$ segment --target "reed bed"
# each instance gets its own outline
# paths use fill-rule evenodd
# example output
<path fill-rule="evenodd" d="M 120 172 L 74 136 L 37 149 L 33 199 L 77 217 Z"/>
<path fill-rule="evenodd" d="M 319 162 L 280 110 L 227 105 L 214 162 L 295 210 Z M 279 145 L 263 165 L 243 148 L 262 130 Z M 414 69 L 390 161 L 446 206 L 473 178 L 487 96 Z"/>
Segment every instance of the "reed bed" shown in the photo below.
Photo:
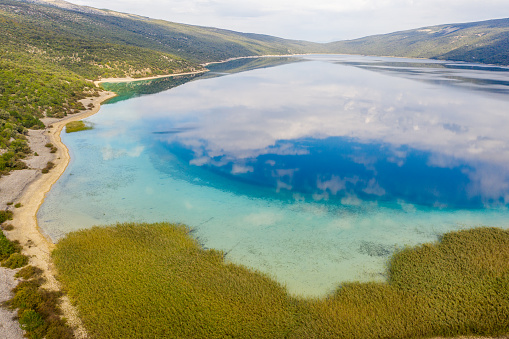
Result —
<path fill-rule="evenodd" d="M 84 121 L 78 120 L 79 121 L 74 121 L 70 122 L 65 125 L 65 129 L 66 133 L 71 133 L 85 130 L 92 129 L 92 126 L 87 125 Z"/>
<path fill-rule="evenodd" d="M 300 299 L 289 295 L 285 288 L 265 275 L 238 265 L 226 263 L 221 252 L 202 249 L 189 234 L 189 229 L 182 225 L 160 224 L 122 224 L 72 233 L 59 242 L 53 256 L 60 278 L 72 300 L 77 304 L 86 327 L 94 338 L 412 338 L 465 335 L 509 335 L 509 231 L 495 228 L 479 228 L 445 234 L 439 242 L 400 250 L 393 256 L 388 265 L 389 281 L 382 283 L 350 283 L 340 286 L 335 293 L 323 299 Z"/>
<path fill-rule="evenodd" d="M 237 337 L 280 338 L 285 337 L 294 325 L 290 304 L 291 300 L 282 286 L 266 276 L 237 265 L 223 263 L 223 253 L 212 250 L 203 250 L 193 238 L 188 235 L 189 230 L 183 226 L 164 224 L 120 224 L 115 227 L 95 228 L 71 234 L 59 242 L 53 254 L 60 276 L 70 297 L 77 303 L 83 320 L 88 331 L 94 338 L 220 338 Z"/>

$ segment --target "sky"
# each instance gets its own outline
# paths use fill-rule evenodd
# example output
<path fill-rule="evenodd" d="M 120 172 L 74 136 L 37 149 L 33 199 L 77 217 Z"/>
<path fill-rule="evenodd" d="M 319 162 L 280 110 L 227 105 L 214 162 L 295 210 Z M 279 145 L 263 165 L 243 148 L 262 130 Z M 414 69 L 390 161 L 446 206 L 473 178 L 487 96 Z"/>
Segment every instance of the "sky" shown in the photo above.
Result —
<path fill-rule="evenodd" d="M 68 0 L 73 3 L 146 16 L 153 18 L 182 23 L 228 29 L 243 32 L 266 34 L 291 39 L 325 42 L 358 38 L 370 35 L 387 33 L 433 25 L 484 20 L 509 17 L 509 0 L 503 0 L 340 0 L 108 0 Z"/>

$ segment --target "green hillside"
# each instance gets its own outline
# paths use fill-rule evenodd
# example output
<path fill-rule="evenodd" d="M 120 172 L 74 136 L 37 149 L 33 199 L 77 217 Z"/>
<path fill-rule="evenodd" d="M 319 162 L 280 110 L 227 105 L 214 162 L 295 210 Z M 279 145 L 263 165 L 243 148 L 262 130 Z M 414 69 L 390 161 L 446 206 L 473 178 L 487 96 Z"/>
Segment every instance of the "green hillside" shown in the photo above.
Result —
<path fill-rule="evenodd" d="M 380 35 L 371 36 L 354 40 L 334 42 L 326 45 L 331 53 L 355 54 L 389 56 L 426 58 L 505 65 L 509 65 L 509 19 L 499 19 L 479 22 L 434 26 Z"/>
<path fill-rule="evenodd" d="M 22 160 L 31 153 L 26 140 L 27 129 L 45 127 L 40 119 L 46 117 L 59 117 L 78 112 L 85 107 L 78 101 L 84 97 L 97 95 L 97 90 L 88 80 L 112 77 L 138 77 L 185 72 L 202 69 L 198 62 L 218 61 L 234 57 L 268 54 L 284 54 L 318 50 L 318 44 L 283 39 L 261 35 L 240 33 L 212 28 L 207 28 L 173 23 L 137 16 L 79 6 L 62 1 L 53 1 L 49 4 L 43 1 L 26 1 L 0 0 L 0 101 L 0 176 L 13 170 L 26 167 Z"/>
<path fill-rule="evenodd" d="M 301 53 L 313 51 L 326 51 L 321 44 L 302 41 L 288 40 L 260 34 L 242 33 L 227 30 L 176 23 L 134 15 L 73 5 L 63 1 L 53 1 L 51 5 L 25 4 L 41 13 L 36 19 L 44 21 L 49 25 L 58 27 L 58 31 L 70 35 L 99 41 L 146 48 L 151 50 L 178 55 L 183 58 L 197 62 L 217 61 L 235 57 L 268 54 L 286 54 Z M 49 3 L 40 0 L 36 3 Z M 36 18 L 33 14 L 29 14 L 32 18 Z"/>

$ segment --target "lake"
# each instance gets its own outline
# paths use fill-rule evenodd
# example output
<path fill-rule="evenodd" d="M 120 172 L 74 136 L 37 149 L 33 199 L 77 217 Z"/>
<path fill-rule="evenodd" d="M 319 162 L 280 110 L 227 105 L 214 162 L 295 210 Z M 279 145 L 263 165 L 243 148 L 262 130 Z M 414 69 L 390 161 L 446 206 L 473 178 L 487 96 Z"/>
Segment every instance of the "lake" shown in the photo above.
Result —
<path fill-rule="evenodd" d="M 71 163 L 48 195 L 38 214 L 39 225 L 54 241 L 74 230 L 125 221 L 168 221 L 190 225 L 193 234 L 204 247 L 224 250 L 227 260 L 257 269 L 284 283 L 293 295 L 324 296 L 345 281 L 385 280 L 387 260 L 397 248 L 435 241 L 445 232 L 478 226 L 509 227 L 509 68 L 431 60 L 333 55 L 307 55 L 293 57 L 244 59 L 208 66 L 211 72 L 198 76 L 184 76 L 132 83 L 103 85 L 121 94 L 102 107 L 99 113 L 85 120 L 94 129 L 61 136 L 71 153 Z"/>

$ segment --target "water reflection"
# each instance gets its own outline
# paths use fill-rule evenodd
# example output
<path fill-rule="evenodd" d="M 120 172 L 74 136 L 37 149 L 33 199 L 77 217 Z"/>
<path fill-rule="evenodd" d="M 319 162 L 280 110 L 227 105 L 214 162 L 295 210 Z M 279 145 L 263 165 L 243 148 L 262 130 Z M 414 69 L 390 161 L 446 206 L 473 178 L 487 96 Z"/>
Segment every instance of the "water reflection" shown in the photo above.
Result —
<path fill-rule="evenodd" d="M 150 103 L 148 128 L 158 133 L 178 129 L 179 133 L 158 135 L 157 139 L 168 152 L 175 154 L 188 164 L 233 180 L 271 188 L 285 200 L 289 194 L 315 200 L 335 199 L 343 203 L 355 203 L 359 200 L 403 201 L 435 207 L 474 208 L 505 205 L 509 199 L 509 135 L 505 132 L 509 126 L 509 117 L 505 113 L 508 96 L 499 94 L 506 91 L 509 74 L 506 70 L 487 71 L 476 69 L 474 73 L 439 62 L 402 61 L 386 63 L 375 58 L 352 61 L 350 57 L 326 57 L 311 57 L 312 62 L 289 64 L 270 70 L 262 69 L 213 80 L 196 82 L 183 93 L 172 91 L 161 97 L 160 101 Z M 464 91 L 465 82 L 472 88 L 494 93 L 495 97 Z M 196 93 L 191 106 L 187 101 L 189 91 Z M 451 70 L 463 75 L 453 81 Z M 462 88 L 457 88 L 460 77 L 463 81 Z M 452 86 L 443 86 L 441 82 L 449 82 Z M 492 81 L 476 81 L 492 77 Z M 162 103 L 171 110 L 159 107 Z M 222 64 L 224 71 L 228 64 Z"/>
<path fill-rule="evenodd" d="M 179 86 L 203 76 L 204 75 L 199 73 L 197 74 L 182 75 L 176 76 L 129 82 L 111 83 L 104 83 L 100 85 L 106 90 L 115 92 L 117 96 L 108 100 L 107 105 L 141 96 L 159 93 Z"/>
<path fill-rule="evenodd" d="M 204 246 L 228 252 L 227 259 L 266 272 L 288 286 L 292 293 L 319 296 L 333 290 L 343 281 L 383 279 L 388 256 L 398 247 L 432 241 L 445 232 L 478 225 L 508 227 L 509 170 L 507 97 L 506 85 L 461 81 L 451 78 L 507 80 L 506 71 L 453 68 L 437 61 L 339 56 L 303 56 L 304 61 L 269 67 L 271 60 L 250 60 L 236 63 L 237 72 L 228 73 L 227 67 L 172 89 L 104 106 L 99 113 L 89 118 L 96 128 L 79 133 L 63 134 L 62 138 L 71 151 L 71 161 L 65 173 L 52 189 L 38 213 L 39 225 L 55 240 L 70 231 L 97 225 L 131 221 L 155 222 L 165 220 L 184 223 L 196 229 L 195 235 Z M 392 69 L 402 66 L 403 71 L 380 70 L 375 67 L 388 62 Z"/>

